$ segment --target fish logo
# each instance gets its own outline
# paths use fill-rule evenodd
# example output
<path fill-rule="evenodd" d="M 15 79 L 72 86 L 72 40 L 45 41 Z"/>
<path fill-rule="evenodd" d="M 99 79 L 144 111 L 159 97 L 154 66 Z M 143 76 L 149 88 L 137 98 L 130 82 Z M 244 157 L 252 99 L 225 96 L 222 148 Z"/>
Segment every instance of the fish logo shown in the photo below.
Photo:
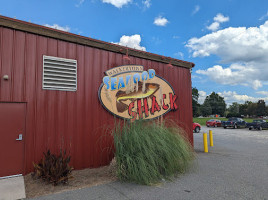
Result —
<path fill-rule="evenodd" d="M 121 113 L 124 112 L 128 109 L 129 105 L 123 103 L 124 101 L 131 100 L 132 102 L 138 99 L 141 99 L 150 97 L 156 93 L 160 87 L 159 84 L 153 83 L 145 83 L 145 91 L 142 91 L 142 85 L 140 81 L 138 84 L 138 89 L 136 92 L 134 87 L 134 91 L 128 94 L 127 93 L 126 91 L 119 90 L 116 94 L 116 103 L 117 111 Z"/>

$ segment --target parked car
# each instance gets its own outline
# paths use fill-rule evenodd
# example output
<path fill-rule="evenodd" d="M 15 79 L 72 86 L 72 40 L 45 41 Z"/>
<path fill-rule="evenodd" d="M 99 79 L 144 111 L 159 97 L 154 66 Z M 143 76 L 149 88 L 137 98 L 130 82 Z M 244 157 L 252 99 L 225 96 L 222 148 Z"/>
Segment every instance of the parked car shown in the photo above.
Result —
<path fill-rule="evenodd" d="M 235 129 L 240 127 L 244 127 L 245 128 L 247 124 L 242 118 L 241 118 L 232 117 L 227 120 L 229 121 L 222 121 L 222 128 L 223 126 L 226 130 L 227 127 L 231 127 Z"/>
<path fill-rule="evenodd" d="M 267 120 L 257 119 L 255 121 L 254 119 L 252 123 L 247 123 L 247 128 L 248 126 L 249 130 L 255 129 L 262 130 L 264 128 L 268 128 L 268 122 L 265 121 Z"/>
<path fill-rule="evenodd" d="M 209 127 L 220 127 L 221 125 L 221 120 L 213 119 L 209 119 L 211 120 L 206 121 L 206 126 Z"/>
<path fill-rule="evenodd" d="M 199 133 L 201 129 L 201 125 L 198 123 L 194 123 L 193 121 L 193 130 L 195 133 Z"/>

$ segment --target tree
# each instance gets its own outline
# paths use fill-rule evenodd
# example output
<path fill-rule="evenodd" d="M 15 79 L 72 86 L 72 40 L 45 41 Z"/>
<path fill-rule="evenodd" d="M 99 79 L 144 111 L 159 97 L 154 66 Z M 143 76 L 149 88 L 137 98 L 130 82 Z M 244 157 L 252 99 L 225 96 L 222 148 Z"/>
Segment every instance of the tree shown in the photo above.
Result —
<path fill-rule="evenodd" d="M 227 114 L 226 116 L 227 118 L 234 117 L 241 117 L 241 114 L 239 112 L 240 106 L 241 105 L 236 102 L 233 102 L 229 107 L 227 110 Z"/>
<path fill-rule="evenodd" d="M 257 102 L 256 109 L 256 115 L 259 116 L 265 116 L 266 112 L 266 108 L 265 101 L 264 100 L 260 100 Z"/>
<path fill-rule="evenodd" d="M 204 102 L 204 105 L 206 102 L 206 105 L 209 104 L 211 108 L 211 114 L 218 114 L 222 116 L 224 115 L 226 108 L 226 104 L 223 97 L 222 97 L 214 92 L 213 92 L 208 96 L 207 96 Z"/>
<path fill-rule="evenodd" d="M 212 114 L 212 109 L 208 101 L 205 101 L 201 106 L 200 108 L 202 116 L 208 116 Z"/>
<path fill-rule="evenodd" d="M 192 88 L 192 105 L 193 115 L 194 117 L 199 116 L 199 112 L 200 104 L 198 102 L 199 95 L 198 90 L 197 88 Z"/>
<path fill-rule="evenodd" d="M 257 104 L 250 101 L 246 101 L 247 109 L 247 114 L 250 116 L 255 116 L 257 112 L 256 113 Z"/>
<path fill-rule="evenodd" d="M 242 104 L 240 104 L 239 107 L 239 114 L 245 116 L 249 115 L 248 114 L 247 109 L 248 107 L 246 103 Z"/>
<path fill-rule="evenodd" d="M 239 108 L 240 106 L 237 102 L 233 102 L 232 105 L 229 106 L 228 111 L 231 113 L 239 113 Z"/>
<path fill-rule="evenodd" d="M 265 105 L 265 101 L 264 100 L 260 100 L 256 103 L 249 101 L 247 101 L 243 104 L 239 105 L 239 113 L 242 115 L 247 116 L 245 115 L 254 116 L 264 116 L 268 114 L 268 106 Z"/>

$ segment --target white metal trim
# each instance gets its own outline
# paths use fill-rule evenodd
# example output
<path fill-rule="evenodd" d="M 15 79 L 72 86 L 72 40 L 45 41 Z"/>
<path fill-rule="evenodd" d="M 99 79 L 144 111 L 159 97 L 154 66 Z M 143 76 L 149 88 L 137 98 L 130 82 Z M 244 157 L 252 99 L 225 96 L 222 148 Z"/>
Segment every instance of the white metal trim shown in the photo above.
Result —
<path fill-rule="evenodd" d="M 75 78 L 75 74 L 74 74 L 76 71 L 73 73 L 74 72 L 69 72 L 57 70 L 44 69 L 45 72 L 52 72 L 57 73 L 70 74 L 74 76 Z"/>
<path fill-rule="evenodd" d="M 44 75 L 48 77 L 43 77 L 46 78 L 51 76 L 55 76 L 53 77 L 58 76 L 64 78 L 74 78 L 74 81 L 76 77 L 75 76 L 71 76 L 59 74 L 53 74 L 48 72 L 48 73 Z"/>
<path fill-rule="evenodd" d="M 47 77 L 45 77 L 46 81 L 61 81 L 72 82 L 76 82 L 76 80 L 67 79 L 61 78 Z"/>
<path fill-rule="evenodd" d="M 69 87 L 74 86 L 75 86 L 76 83 L 64 83 L 53 81 L 45 81 L 47 82 L 43 84 L 47 84 L 50 85 L 48 84 L 62 85 L 71 86 Z"/>
<path fill-rule="evenodd" d="M 70 62 L 77 63 L 77 60 L 64 58 L 58 57 L 48 56 L 44 55 L 45 57 L 45 59 L 58 61 L 61 60 L 59 61 Z"/>

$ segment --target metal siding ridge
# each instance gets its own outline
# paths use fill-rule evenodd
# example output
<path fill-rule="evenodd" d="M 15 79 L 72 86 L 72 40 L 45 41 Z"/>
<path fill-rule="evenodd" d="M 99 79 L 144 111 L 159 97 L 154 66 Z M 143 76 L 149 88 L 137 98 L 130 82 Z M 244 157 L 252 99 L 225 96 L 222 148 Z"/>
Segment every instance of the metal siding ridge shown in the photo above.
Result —
<path fill-rule="evenodd" d="M 0 26 L 6 27 L 35 34 L 53 38 L 58 39 L 65 41 L 74 43 L 84 45 L 101 49 L 118 53 L 122 54 L 126 54 L 128 49 L 129 56 L 133 56 L 141 58 L 146 59 L 152 60 L 164 63 L 169 63 L 175 66 L 187 68 L 193 68 L 195 64 L 193 63 L 180 60 L 151 53 L 130 48 L 94 39 L 83 36 L 78 35 L 71 33 L 58 30 L 27 22 L 3 16 L 0 15 Z"/>

